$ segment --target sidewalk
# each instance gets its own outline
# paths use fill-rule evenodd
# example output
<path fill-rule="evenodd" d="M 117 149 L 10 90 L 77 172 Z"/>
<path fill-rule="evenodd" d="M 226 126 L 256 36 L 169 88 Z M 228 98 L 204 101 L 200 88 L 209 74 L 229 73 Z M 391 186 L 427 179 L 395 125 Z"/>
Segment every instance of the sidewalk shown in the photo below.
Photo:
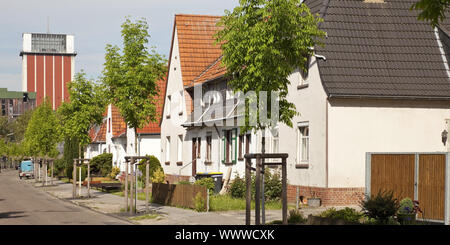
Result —
<path fill-rule="evenodd" d="M 160 205 L 149 203 L 150 210 L 153 215 L 145 219 L 141 219 L 145 213 L 145 201 L 137 200 L 137 206 L 138 214 L 131 216 L 127 213 L 121 212 L 124 208 L 124 197 L 91 189 L 91 198 L 87 198 L 87 188 L 83 187 L 81 192 L 82 198 L 72 199 L 72 184 L 64 183 L 58 180 L 54 181 L 54 186 L 50 186 L 42 187 L 41 183 L 34 183 L 34 179 L 24 180 L 35 186 L 60 199 L 68 201 L 80 206 L 86 207 L 99 212 L 126 219 L 136 224 L 149 225 L 245 225 L 245 210 L 217 212 L 197 212 L 193 210 Z M 281 210 L 266 210 L 266 223 L 276 220 L 281 220 Z M 318 208 L 302 208 L 301 210 L 305 216 L 312 214 L 317 214 L 325 210 L 330 207 L 322 207 Z M 252 210 L 252 218 L 254 217 L 254 210 Z M 140 220 L 135 220 L 136 217 Z M 255 221 L 252 219 L 252 224 Z"/>

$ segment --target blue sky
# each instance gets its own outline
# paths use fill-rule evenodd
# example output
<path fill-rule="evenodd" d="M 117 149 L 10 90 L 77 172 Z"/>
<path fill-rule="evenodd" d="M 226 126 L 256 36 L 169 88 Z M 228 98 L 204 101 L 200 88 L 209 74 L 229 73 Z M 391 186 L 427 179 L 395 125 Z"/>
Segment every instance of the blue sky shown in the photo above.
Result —
<path fill-rule="evenodd" d="M 120 27 L 126 16 L 130 15 L 134 19 L 143 17 L 148 21 L 150 28 L 150 46 L 156 46 L 157 52 L 168 57 L 170 46 L 174 16 L 179 13 L 190 14 L 200 14 L 223 15 L 225 9 L 231 10 L 238 5 L 238 0 L 38 0 L 0 0 L 0 87 L 5 87 L 11 90 L 21 90 L 22 77 L 21 72 L 21 59 L 19 55 L 22 45 L 22 33 L 45 33 L 47 29 L 47 17 L 49 21 L 50 33 L 75 34 L 75 49 L 77 53 L 75 67 L 77 71 L 84 70 L 90 79 L 96 79 L 101 73 L 104 60 L 104 49 L 107 43 L 121 45 Z"/>

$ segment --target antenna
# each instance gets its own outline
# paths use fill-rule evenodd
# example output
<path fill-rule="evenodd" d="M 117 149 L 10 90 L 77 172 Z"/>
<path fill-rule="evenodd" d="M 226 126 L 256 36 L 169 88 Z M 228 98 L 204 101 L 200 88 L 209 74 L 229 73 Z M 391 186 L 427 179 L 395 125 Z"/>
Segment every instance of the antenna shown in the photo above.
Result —
<path fill-rule="evenodd" d="M 50 34 L 50 26 L 49 28 L 50 22 L 49 24 L 50 20 L 49 16 L 47 16 L 47 34 Z"/>

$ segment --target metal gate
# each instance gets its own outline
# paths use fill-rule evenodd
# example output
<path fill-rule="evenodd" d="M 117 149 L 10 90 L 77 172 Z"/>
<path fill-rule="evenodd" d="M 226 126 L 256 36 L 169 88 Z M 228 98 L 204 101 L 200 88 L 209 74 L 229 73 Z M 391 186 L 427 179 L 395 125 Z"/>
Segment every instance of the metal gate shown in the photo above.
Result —
<path fill-rule="evenodd" d="M 417 217 L 424 220 L 449 223 L 450 201 L 449 188 L 450 184 L 449 163 L 448 164 L 449 153 L 367 153 L 366 160 L 366 196 L 376 195 L 380 191 L 393 191 L 394 195 L 400 200 L 406 197 L 419 201 L 423 213 Z"/>

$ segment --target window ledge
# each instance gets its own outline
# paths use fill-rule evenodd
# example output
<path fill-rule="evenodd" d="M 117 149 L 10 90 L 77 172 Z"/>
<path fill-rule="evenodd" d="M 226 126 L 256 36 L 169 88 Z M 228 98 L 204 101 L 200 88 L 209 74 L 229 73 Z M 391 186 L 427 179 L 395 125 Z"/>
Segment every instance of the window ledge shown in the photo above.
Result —
<path fill-rule="evenodd" d="M 296 164 L 295 167 L 297 169 L 308 169 L 309 167 L 309 163 L 302 163 L 300 164 Z"/>
<path fill-rule="evenodd" d="M 176 161 L 177 166 L 179 166 L 183 165 L 183 162 L 182 161 L 178 161 L 177 163 Z"/>
<path fill-rule="evenodd" d="M 308 87 L 309 85 L 307 82 L 306 84 L 302 84 L 297 86 L 297 90 L 303 89 Z"/>
<path fill-rule="evenodd" d="M 165 165 L 170 165 L 170 161 L 166 161 L 168 162 L 165 162 Z"/>

